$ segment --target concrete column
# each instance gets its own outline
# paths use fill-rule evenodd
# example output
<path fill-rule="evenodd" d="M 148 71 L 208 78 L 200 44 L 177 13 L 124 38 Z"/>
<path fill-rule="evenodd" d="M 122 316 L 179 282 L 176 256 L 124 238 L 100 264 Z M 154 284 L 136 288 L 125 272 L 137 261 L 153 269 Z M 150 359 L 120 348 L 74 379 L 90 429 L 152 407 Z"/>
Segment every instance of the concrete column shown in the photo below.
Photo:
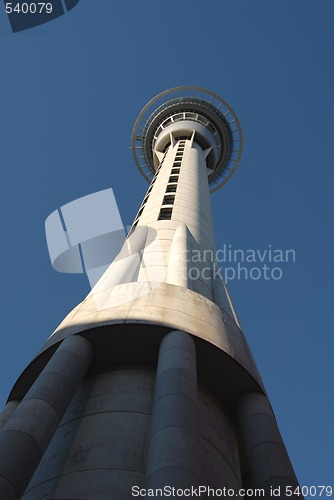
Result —
<path fill-rule="evenodd" d="M 20 402 L 19 400 L 12 400 L 7 403 L 0 414 L 0 429 L 4 426 L 16 409 Z"/>
<path fill-rule="evenodd" d="M 285 447 L 269 402 L 266 396 L 260 393 L 251 392 L 243 395 L 238 402 L 238 417 L 241 437 L 245 450 L 254 488 L 264 488 L 269 499 L 271 489 L 280 489 L 280 495 L 274 495 L 282 498 L 289 498 L 285 494 L 285 486 L 291 486 L 293 490 L 299 485 Z"/>
<path fill-rule="evenodd" d="M 198 486 L 199 482 L 199 461 L 200 453 L 198 423 L 196 360 L 195 346 L 192 337 L 182 331 L 173 331 L 166 335 L 161 343 L 157 370 L 150 441 L 148 453 L 145 488 L 162 488 L 166 485 L 178 488 Z"/>
<path fill-rule="evenodd" d="M 92 348 L 89 342 L 83 337 L 76 335 L 65 339 L 30 389 L 0 433 L 0 499 L 17 500 L 21 498 L 56 429 L 68 406 L 92 359 Z"/>

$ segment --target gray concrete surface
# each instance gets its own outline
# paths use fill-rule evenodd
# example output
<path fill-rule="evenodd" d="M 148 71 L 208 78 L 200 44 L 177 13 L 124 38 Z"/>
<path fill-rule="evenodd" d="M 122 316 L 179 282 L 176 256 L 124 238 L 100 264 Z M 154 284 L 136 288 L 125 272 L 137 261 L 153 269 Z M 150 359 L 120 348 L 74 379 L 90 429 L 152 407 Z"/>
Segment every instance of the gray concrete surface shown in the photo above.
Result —
<path fill-rule="evenodd" d="M 150 488 L 162 487 L 168 485 L 183 488 L 199 485 L 199 465 L 200 447 L 199 438 L 195 347 L 192 337 L 180 331 L 173 331 L 166 335 L 161 344 L 156 379 L 151 431 L 147 463 L 145 487 Z"/>
<path fill-rule="evenodd" d="M 12 400 L 7 403 L 3 409 L 0 415 L 0 430 L 6 423 L 12 415 L 16 409 L 20 402 L 19 400 Z"/>
<path fill-rule="evenodd" d="M 254 488 L 264 488 L 269 498 L 270 495 L 270 489 L 280 487 L 285 491 L 285 486 L 291 486 L 294 490 L 298 484 L 296 477 L 269 402 L 266 396 L 255 392 L 244 394 L 239 400 L 238 405 L 238 416 L 241 438 L 246 454 L 251 477 Z M 285 494 L 279 497 L 285 499 Z"/>
<path fill-rule="evenodd" d="M 89 341 L 80 336 L 74 336 L 68 338 L 62 343 L 40 375 L 0 432 L 0 498 L 4 500 L 17 500 L 21 497 L 49 443 L 57 427 L 88 367 L 92 358 L 92 349 Z"/>

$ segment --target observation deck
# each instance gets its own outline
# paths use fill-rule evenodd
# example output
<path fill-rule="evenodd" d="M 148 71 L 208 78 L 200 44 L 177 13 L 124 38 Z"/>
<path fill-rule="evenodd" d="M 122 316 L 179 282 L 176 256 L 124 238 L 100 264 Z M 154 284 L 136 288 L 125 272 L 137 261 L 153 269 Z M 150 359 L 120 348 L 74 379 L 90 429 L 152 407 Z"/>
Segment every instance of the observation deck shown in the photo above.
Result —
<path fill-rule="evenodd" d="M 218 95 L 201 87 L 187 86 L 180 86 L 165 91 L 157 95 L 142 109 L 135 123 L 132 135 L 132 147 L 135 160 L 138 167 L 143 176 L 150 182 L 159 164 L 159 153 L 164 153 L 170 145 L 172 141 L 192 137 L 207 153 L 207 163 L 210 192 L 216 191 L 230 179 L 239 164 L 242 152 L 243 142 L 242 130 L 238 119 L 232 108 Z"/>

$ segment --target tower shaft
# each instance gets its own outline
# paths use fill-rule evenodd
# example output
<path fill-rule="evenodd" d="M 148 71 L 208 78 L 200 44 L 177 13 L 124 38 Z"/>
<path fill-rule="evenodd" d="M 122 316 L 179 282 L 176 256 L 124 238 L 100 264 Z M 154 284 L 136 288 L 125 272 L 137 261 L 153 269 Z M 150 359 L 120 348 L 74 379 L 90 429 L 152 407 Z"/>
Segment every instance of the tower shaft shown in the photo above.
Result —
<path fill-rule="evenodd" d="M 202 249 L 214 249 L 214 240 L 207 169 L 205 153 L 199 144 L 192 139 L 182 139 L 174 142 L 164 154 L 153 182 L 150 186 L 147 201 L 144 201 L 141 208 L 142 212 L 137 222 L 141 225 L 152 225 L 161 220 L 169 220 L 186 225 L 189 233 Z"/>
<path fill-rule="evenodd" d="M 205 152 L 191 137 L 178 140 L 173 139 L 172 144 L 165 153 L 160 153 L 161 160 L 154 178 L 145 197 L 132 227 L 131 232 L 137 227 L 146 227 L 151 234 L 142 249 L 142 265 L 139 271 L 137 281 L 159 281 L 186 287 L 212 299 L 211 274 L 211 260 L 205 263 L 206 272 L 203 271 L 203 260 L 201 256 L 214 254 L 214 239 L 210 203 L 210 199 Z M 196 252 L 199 257 L 192 265 L 197 278 L 192 280 L 189 265 L 191 254 Z"/>

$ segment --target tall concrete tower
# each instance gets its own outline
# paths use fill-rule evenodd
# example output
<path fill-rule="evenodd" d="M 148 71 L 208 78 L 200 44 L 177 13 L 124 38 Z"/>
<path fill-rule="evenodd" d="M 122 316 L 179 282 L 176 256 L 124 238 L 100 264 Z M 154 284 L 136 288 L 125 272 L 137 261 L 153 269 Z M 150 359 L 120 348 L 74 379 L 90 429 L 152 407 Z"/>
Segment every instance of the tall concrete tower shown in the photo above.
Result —
<path fill-rule="evenodd" d="M 68 499 L 121 500 L 145 495 L 159 497 L 159 489 L 170 488 L 201 491 L 201 497 L 242 495 L 242 491 L 249 489 L 249 497 L 256 488 L 266 492 L 262 495 L 270 499 L 272 487 L 284 499 L 298 484 L 268 399 L 227 290 L 215 263 L 215 247 L 210 204 L 210 192 L 217 190 L 232 176 L 239 162 L 242 148 L 242 134 L 237 117 L 228 104 L 212 92 L 197 87 L 179 87 L 161 93 L 146 105 L 138 117 L 133 133 L 133 150 L 137 165 L 150 184 L 121 251 L 87 297 L 67 316 L 16 382 L 1 417 L 3 426 L 0 437 L 0 498 L 6 500 Z"/>

